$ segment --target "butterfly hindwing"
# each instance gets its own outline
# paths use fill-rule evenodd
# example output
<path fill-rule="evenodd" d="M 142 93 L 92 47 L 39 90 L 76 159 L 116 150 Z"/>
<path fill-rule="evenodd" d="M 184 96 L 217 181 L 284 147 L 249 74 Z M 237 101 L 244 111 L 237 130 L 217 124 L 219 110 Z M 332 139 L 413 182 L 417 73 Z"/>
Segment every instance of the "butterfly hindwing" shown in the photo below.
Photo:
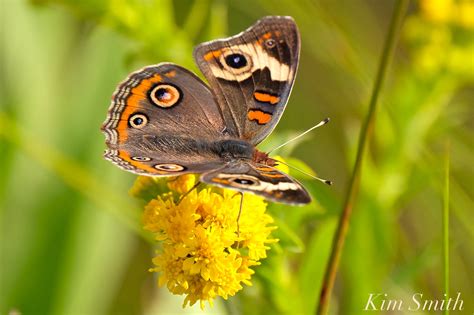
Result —
<path fill-rule="evenodd" d="M 266 165 L 253 163 L 241 162 L 229 164 L 220 169 L 206 173 L 201 176 L 201 181 L 210 184 L 225 188 L 229 188 L 243 192 L 249 192 L 261 196 L 270 201 L 283 202 L 289 204 L 306 204 L 311 201 L 311 197 L 302 185 L 288 175 L 281 172 L 275 168 Z"/>
<path fill-rule="evenodd" d="M 245 31 L 235 36 L 227 38 L 204 43 L 195 48 L 194 56 L 199 67 L 208 81 L 222 110 L 226 123 L 231 134 L 248 141 L 255 145 L 261 142 L 271 132 L 278 122 L 284 110 L 294 82 L 299 60 L 300 44 L 299 33 L 294 20 L 290 17 L 271 16 L 262 19 Z"/>
<path fill-rule="evenodd" d="M 168 63 L 146 67 L 133 73 L 117 87 L 112 99 L 107 118 L 102 127 L 108 148 L 104 154 L 105 158 L 113 162 L 124 169 L 136 173 L 150 175 L 177 175 L 185 173 L 200 173 L 220 167 L 223 163 L 216 154 L 205 149 L 204 143 L 215 141 L 222 138 L 222 132 L 225 128 L 225 124 L 219 109 L 209 89 L 199 78 L 189 71 L 179 66 Z"/>

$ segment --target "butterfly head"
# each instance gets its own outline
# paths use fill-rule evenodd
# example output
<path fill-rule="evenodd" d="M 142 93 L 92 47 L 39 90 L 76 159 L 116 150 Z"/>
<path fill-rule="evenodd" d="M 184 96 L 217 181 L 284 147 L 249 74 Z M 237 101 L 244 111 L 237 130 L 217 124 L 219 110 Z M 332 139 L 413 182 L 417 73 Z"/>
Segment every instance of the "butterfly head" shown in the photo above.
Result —
<path fill-rule="evenodd" d="M 278 163 L 277 162 L 276 160 L 269 157 L 268 153 L 263 152 L 256 149 L 255 148 L 252 158 L 253 162 L 270 166 L 274 166 Z"/>

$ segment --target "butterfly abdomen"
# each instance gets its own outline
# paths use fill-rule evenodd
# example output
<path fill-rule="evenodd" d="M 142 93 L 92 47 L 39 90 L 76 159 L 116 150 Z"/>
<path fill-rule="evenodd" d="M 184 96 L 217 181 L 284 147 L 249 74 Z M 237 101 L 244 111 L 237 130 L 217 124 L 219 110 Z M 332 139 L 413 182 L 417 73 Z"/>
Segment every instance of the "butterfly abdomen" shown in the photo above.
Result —
<path fill-rule="evenodd" d="M 187 137 L 168 135 L 145 135 L 142 144 L 146 150 L 158 152 L 164 154 L 182 155 L 183 154 L 205 156 L 216 156 L 224 161 L 239 160 L 251 160 L 255 150 L 251 144 L 245 141 L 236 139 L 229 139 L 217 141 L 208 139 L 195 139 Z"/>

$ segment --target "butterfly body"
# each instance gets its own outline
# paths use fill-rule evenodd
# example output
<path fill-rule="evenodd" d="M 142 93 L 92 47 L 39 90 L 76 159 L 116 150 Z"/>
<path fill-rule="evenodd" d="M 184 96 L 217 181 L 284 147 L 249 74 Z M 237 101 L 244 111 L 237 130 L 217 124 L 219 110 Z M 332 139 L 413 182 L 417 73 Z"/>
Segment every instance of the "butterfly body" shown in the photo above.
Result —
<path fill-rule="evenodd" d="M 127 171 L 150 176 L 171 176 L 189 173 L 199 173 L 203 182 L 244 192 L 249 192 L 260 195 L 269 200 L 291 204 L 305 204 L 311 200 L 305 189 L 294 179 L 274 168 L 276 161 L 255 147 L 275 128 L 283 112 L 295 78 L 299 57 L 299 34 L 293 19 L 286 17 L 265 17 L 244 32 L 229 38 L 204 43 L 196 47 L 194 54 L 197 63 L 210 85 L 206 84 L 190 71 L 172 63 L 163 63 L 143 68 L 133 73 L 116 88 L 107 118 L 102 127 L 108 148 L 103 156 Z"/>

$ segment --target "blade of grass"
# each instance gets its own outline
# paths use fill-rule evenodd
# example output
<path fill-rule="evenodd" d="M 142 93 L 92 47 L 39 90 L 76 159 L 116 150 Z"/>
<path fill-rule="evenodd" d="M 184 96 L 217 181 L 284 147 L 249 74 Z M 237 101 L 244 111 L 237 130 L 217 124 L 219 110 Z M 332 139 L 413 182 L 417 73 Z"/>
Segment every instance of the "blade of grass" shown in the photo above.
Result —
<path fill-rule="evenodd" d="M 343 247 L 345 240 L 353 207 L 357 198 L 361 175 L 362 162 L 364 157 L 368 141 L 372 133 L 374 124 L 379 95 L 384 82 L 390 61 L 393 54 L 398 33 L 409 1 L 407 0 L 397 0 L 389 28 L 388 36 L 385 41 L 383 50 L 369 105 L 368 113 L 363 125 L 360 134 L 355 164 L 344 203 L 343 210 L 334 239 L 330 258 L 326 270 L 325 276 L 320 294 L 317 314 L 322 315 L 328 313 L 330 297 L 335 280 Z"/>
<path fill-rule="evenodd" d="M 185 23 L 183 29 L 187 35 L 190 39 L 195 40 L 205 21 L 210 4 L 208 0 L 203 1 L 196 1 L 192 4 L 191 9 L 189 13 Z"/>
<path fill-rule="evenodd" d="M 74 189 L 96 204 L 98 208 L 108 211 L 121 222 L 148 242 L 152 243 L 153 239 L 150 234 L 143 230 L 139 224 L 140 220 L 140 211 L 133 211 L 137 207 L 131 200 L 116 193 L 107 188 L 107 185 L 99 180 L 99 176 L 95 176 L 86 170 L 74 160 L 65 155 L 54 147 L 42 142 L 32 134 L 20 127 L 12 117 L 0 111 L 0 138 L 10 142 L 19 148 L 45 168 L 62 179 L 65 184 Z"/>
<path fill-rule="evenodd" d="M 445 169 L 445 175 L 443 201 L 443 238 L 444 274 L 444 292 L 446 295 L 446 299 L 449 299 L 449 198 L 450 190 L 449 192 L 450 160 L 450 145 L 449 140 L 446 144 Z M 444 310 L 444 315 L 449 315 L 449 307 Z"/>

